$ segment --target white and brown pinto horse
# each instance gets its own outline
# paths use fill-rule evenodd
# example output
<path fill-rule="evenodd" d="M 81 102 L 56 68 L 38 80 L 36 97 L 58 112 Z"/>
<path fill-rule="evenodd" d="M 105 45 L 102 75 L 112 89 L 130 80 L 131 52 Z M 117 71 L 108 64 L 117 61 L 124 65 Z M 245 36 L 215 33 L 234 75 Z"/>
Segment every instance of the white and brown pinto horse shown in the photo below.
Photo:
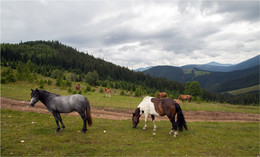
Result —
<path fill-rule="evenodd" d="M 156 128 L 155 120 L 154 116 L 163 116 L 167 115 L 172 124 L 172 128 L 169 134 L 172 134 L 174 129 L 174 137 L 178 136 L 177 129 L 178 127 L 180 132 L 181 131 L 183 130 L 183 126 L 186 130 L 188 130 L 184 116 L 180 107 L 179 104 L 174 101 L 171 98 L 159 99 L 152 97 L 146 96 L 143 100 L 139 105 L 133 114 L 132 120 L 133 122 L 133 127 L 134 129 L 138 125 L 140 116 L 143 114 L 145 115 L 145 125 L 142 129 L 147 129 L 147 125 L 148 115 L 151 115 L 154 126 L 154 131 L 156 131 L 157 127 Z M 177 112 L 177 122 L 175 122 L 175 118 Z"/>

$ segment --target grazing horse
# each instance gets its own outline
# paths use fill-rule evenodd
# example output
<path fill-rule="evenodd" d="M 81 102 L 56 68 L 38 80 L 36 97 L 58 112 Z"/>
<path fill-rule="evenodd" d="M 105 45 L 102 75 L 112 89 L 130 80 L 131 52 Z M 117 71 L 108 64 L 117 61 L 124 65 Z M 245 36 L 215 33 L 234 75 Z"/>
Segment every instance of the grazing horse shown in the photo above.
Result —
<path fill-rule="evenodd" d="M 104 91 L 106 95 L 106 97 L 111 97 L 111 89 L 109 89 L 105 88 Z"/>
<path fill-rule="evenodd" d="M 188 100 L 188 102 L 190 102 L 192 98 L 190 95 L 180 95 L 178 99 L 184 101 L 184 100 Z"/>
<path fill-rule="evenodd" d="M 40 100 L 53 115 L 55 119 L 57 126 L 56 132 L 60 131 L 59 120 L 62 126 L 62 129 L 66 128 L 65 127 L 63 123 L 61 118 L 60 113 L 69 113 L 75 111 L 77 111 L 80 115 L 83 121 L 83 127 L 81 131 L 85 133 L 87 129 L 86 122 L 87 120 L 90 127 L 92 124 L 92 120 L 90 110 L 90 105 L 88 99 L 83 96 L 78 94 L 66 96 L 62 96 L 57 94 L 48 92 L 44 90 L 40 90 L 36 89 L 37 90 L 30 89 L 32 90 L 31 95 L 30 105 L 33 106 Z"/>
<path fill-rule="evenodd" d="M 80 90 L 80 84 L 78 84 L 76 85 L 75 86 L 76 91 Z"/>
<path fill-rule="evenodd" d="M 178 135 L 177 130 L 178 127 L 180 132 L 181 131 L 183 130 L 183 126 L 186 130 L 188 130 L 184 116 L 180 107 L 179 104 L 174 101 L 171 98 L 159 99 L 147 96 L 143 100 L 139 105 L 133 114 L 132 120 L 133 122 L 133 127 L 134 129 L 138 125 L 140 116 L 143 114 L 145 115 L 145 126 L 142 128 L 145 129 L 147 128 L 147 121 L 149 113 L 151 115 L 154 126 L 154 130 L 155 132 L 157 128 L 155 122 L 155 115 L 158 116 L 163 116 L 167 115 L 172 124 L 172 128 L 169 134 L 172 134 L 174 129 L 175 130 L 174 135 L 175 138 Z M 177 123 L 175 122 L 175 118 L 177 112 Z"/>
<path fill-rule="evenodd" d="M 167 97 L 167 93 L 163 92 L 161 92 L 157 94 L 157 98 L 166 98 Z"/>

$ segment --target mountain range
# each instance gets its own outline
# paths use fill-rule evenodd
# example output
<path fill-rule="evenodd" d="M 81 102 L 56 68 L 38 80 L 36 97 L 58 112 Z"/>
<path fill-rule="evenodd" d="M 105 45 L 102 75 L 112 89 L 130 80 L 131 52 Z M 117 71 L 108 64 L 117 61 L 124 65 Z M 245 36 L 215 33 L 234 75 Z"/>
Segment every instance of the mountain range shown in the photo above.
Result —
<path fill-rule="evenodd" d="M 241 70 L 246 69 L 259 65 L 259 55 L 256 56 L 252 58 L 242 62 L 234 65 L 230 64 L 222 64 L 215 62 L 211 62 L 207 64 L 195 65 L 186 65 L 179 68 L 183 69 L 195 69 L 208 71 L 217 72 L 229 72 L 237 70 Z"/>
<path fill-rule="evenodd" d="M 152 76 L 165 78 L 169 80 L 173 80 L 185 83 L 188 81 L 197 81 L 200 83 L 201 87 L 215 93 L 221 93 L 248 87 L 259 85 L 259 55 L 245 61 L 235 65 L 227 64 L 221 64 L 216 62 L 212 62 L 207 64 L 199 65 L 188 65 L 180 67 L 168 66 L 155 66 L 143 71 L 144 73 Z"/>
<path fill-rule="evenodd" d="M 217 72 L 229 72 L 237 70 L 241 70 L 253 67 L 259 65 L 259 60 L 260 55 L 258 55 L 252 58 L 237 64 L 223 64 L 216 62 L 212 61 L 212 62 L 205 64 L 193 64 L 185 65 L 178 68 L 185 69 L 194 69 L 206 71 Z M 150 67 L 142 68 L 138 68 L 133 71 L 140 72 L 145 71 L 157 66 L 148 66 Z"/>

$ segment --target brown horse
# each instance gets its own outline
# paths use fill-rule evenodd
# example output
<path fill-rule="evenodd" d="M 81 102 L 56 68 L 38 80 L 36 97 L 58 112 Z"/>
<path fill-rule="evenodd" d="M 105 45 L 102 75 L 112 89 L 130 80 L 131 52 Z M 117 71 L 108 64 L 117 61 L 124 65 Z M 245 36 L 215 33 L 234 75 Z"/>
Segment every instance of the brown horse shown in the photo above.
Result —
<path fill-rule="evenodd" d="M 178 99 L 182 101 L 187 100 L 189 101 L 187 102 L 190 102 L 192 98 L 190 95 L 180 95 Z"/>
<path fill-rule="evenodd" d="M 183 130 L 183 126 L 186 130 L 188 130 L 184 116 L 180 107 L 179 104 L 174 101 L 171 98 L 159 99 L 147 96 L 143 100 L 139 105 L 133 114 L 132 120 L 133 122 L 133 127 L 134 129 L 138 125 L 140 116 L 144 113 L 145 117 L 145 126 L 142 128 L 145 129 L 147 128 L 147 121 L 149 113 L 152 117 L 152 120 L 154 125 L 154 129 L 152 130 L 156 131 L 157 128 L 155 123 L 155 119 L 154 115 L 159 116 L 163 116 L 167 115 L 172 124 L 172 128 L 169 134 L 172 134 L 174 129 L 175 130 L 174 135 L 175 138 L 178 135 L 177 130 L 178 127 L 180 132 L 181 131 Z M 175 122 L 175 118 L 177 112 L 177 123 Z"/>
<path fill-rule="evenodd" d="M 157 94 L 157 98 L 166 98 L 167 97 L 167 93 L 163 92 L 161 92 Z"/>
<path fill-rule="evenodd" d="M 109 89 L 105 88 L 104 91 L 106 95 L 106 97 L 111 97 L 111 89 Z"/>
<path fill-rule="evenodd" d="M 80 90 L 80 84 L 79 84 L 75 85 L 76 92 L 78 90 Z"/>

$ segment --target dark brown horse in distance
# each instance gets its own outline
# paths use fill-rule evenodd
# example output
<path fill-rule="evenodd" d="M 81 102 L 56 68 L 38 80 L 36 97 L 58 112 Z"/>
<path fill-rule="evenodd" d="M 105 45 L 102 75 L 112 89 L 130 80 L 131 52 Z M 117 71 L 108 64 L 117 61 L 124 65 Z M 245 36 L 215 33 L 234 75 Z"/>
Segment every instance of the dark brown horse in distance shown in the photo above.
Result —
<path fill-rule="evenodd" d="M 182 101 L 187 100 L 189 101 L 187 102 L 190 102 L 192 98 L 190 95 L 180 95 L 178 99 Z"/>
<path fill-rule="evenodd" d="M 165 92 L 161 92 L 157 94 L 157 98 L 166 98 L 167 97 L 167 93 Z"/>
<path fill-rule="evenodd" d="M 75 86 L 76 91 L 80 90 L 80 84 L 78 84 L 76 85 Z"/>

